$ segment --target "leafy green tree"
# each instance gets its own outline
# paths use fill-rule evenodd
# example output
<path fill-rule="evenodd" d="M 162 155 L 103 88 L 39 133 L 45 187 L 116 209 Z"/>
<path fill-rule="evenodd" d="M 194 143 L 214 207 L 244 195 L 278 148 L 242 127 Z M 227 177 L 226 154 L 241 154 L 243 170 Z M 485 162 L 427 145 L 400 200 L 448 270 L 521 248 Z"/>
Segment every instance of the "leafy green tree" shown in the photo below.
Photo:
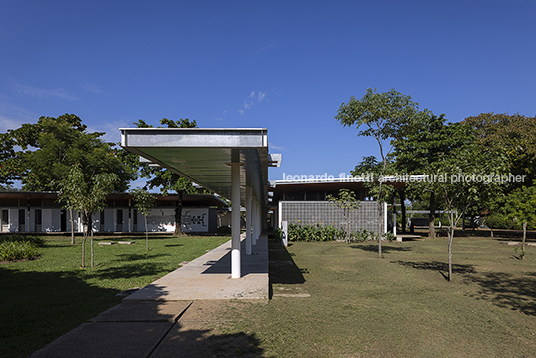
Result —
<path fill-rule="evenodd" d="M 528 117 L 517 114 L 512 115 L 504 114 L 482 113 L 477 116 L 467 117 L 464 122 L 471 126 L 476 134 L 476 140 L 482 147 L 492 147 L 505 152 L 508 163 L 508 169 L 511 174 L 525 176 L 525 180 L 520 182 L 515 181 L 507 183 L 502 186 L 502 191 L 495 196 L 488 207 L 488 219 L 493 229 L 495 223 L 497 228 L 506 228 L 515 223 L 511 221 L 512 216 L 505 209 L 507 200 L 511 201 L 510 194 L 520 188 L 532 186 L 536 177 L 536 117 Z M 503 227 L 504 223 L 508 226 Z"/>
<path fill-rule="evenodd" d="M 58 190 L 60 183 L 70 172 L 71 167 L 78 164 L 86 177 L 97 174 L 113 173 L 117 175 L 119 179 L 115 185 L 115 191 L 125 191 L 128 187 L 128 183 L 136 178 L 136 169 L 129 166 L 118 157 L 118 150 L 114 144 L 105 142 L 100 138 L 104 133 L 97 132 L 93 133 L 87 132 L 87 128 L 78 117 L 72 114 L 65 114 L 57 118 L 49 117 L 40 117 L 36 124 L 23 124 L 20 128 L 7 131 L 6 136 L 12 142 L 7 146 L 17 146 L 21 149 L 8 155 L 8 159 L 2 163 L 2 174 L 6 173 L 10 179 L 20 179 L 24 190 L 33 191 L 53 191 Z"/>
<path fill-rule="evenodd" d="M 326 198 L 330 203 L 333 206 L 337 207 L 343 214 L 345 221 L 346 230 L 345 231 L 345 240 L 347 244 L 350 243 L 350 213 L 360 208 L 360 202 L 358 201 L 354 192 L 344 188 L 340 190 L 338 196 L 332 196 L 330 193 Z"/>
<path fill-rule="evenodd" d="M 71 169 L 66 177 L 59 182 L 60 191 L 59 194 L 59 200 L 69 204 L 73 209 L 81 213 L 84 230 L 82 246 L 82 267 L 85 267 L 85 244 L 90 231 L 91 233 L 91 267 L 94 268 L 93 218 L 93 214 L 103 210 L 106 204 L 107 196 L 113 191 L 116 184 L 120 179 L 116 173 L 101 173 L 85 174 L 79 164 L 75 164 Z"/>
<path fill-rule="evenodd" d="M 462 127 L 465 129 L 460 131 L 458 126 L 451 126 L 447 125 L 443 114 L 439 116 L 435 116 L 431 112 L 427 111 L 422 113 L 413 131 L 397 141 L 394 152 L 396 167 L 398 171 L 411 175 L 427 174 L 428 170 L 432 166 L 438 161 L 440 161 L 452 151 L 461 146 L 465 145 L 470 140 L 474 140 L 471 135 L 466 134 L 472 130 L 468 127 Z M 417 186 L 417 190 L 412 190 L 413 186 L 410 184 L 408 188 L 409 193 L 414 200 L 428 200 L 429 204 L 428 208 L 429 212 L 429 237 L 435 237 L 434 217 L 439 199 L 434 191 L 423 191 L 421 186 Z"/>
<path fill-rule="evenodd" d="M 504 114 L 482 113 L 477 116 L 469 117 L 464 120 L 465 123 L 471 126 L 476 133 L 476 139 L 483 147 L 491 147 L 505 151 L 508 160 L 509 172 L 515 175 L 526 175 L 526 181 L 521 183 L 515 182 L 505 186 L 506 192 L 522 186 L 530 186 L 536 178 L 536 117 L 528 117 L 518 114 L 512 115 Z"/>
<path fill-rule="evenodd" d="M 14 148 L 16 144 L 14 139 L 7 133 L 0 133 L 0 185 L 5 184 L 7 188 L 13 184 L 13 180 L 19 179 L 19 177 L 12 171 L 13 169 L 11 162 L 14 161 L 15 156 L 15 152 Z"/>
<path fill-rule="evenodd" d="M 147 183 L 148 189 L 159 188 L 162 193 L 166 195 L 171 191 L 177 192 L 179 198 L 175 207 L 175 230 L 174 235 L 178 236 L 183 235 L 181 218 L 182 216 L 183 194 L 201 194 L 208 193 L 208 190 L 194 186 L 191 181 L 167 169 L 158 167 L 152 167 L 146 164 L 140 164 L 140 176 L 148 178 Z M 197 128 L 197 124 L 195 120 L 183 119 L 179 119 L 175 121 L 164 118 L 159 123 L 165 125 L 169 128 Z M 154 128 L 141 119 L 134 123 L 139 128 Z"/>
<path fill-rule="evenodd" d="M 373 137 L 378 144 L 381 158 L 381 178 L 385 176 L 389 155 L 393 149 L 396 140 L 403 137 L 412 129 L 416 119 L 419 115 L 418 104 L 412 100 L 410 96 L 403 95 L 397 92 L 393 89 L 387 92 L 377 93 L 376 91 L 369 88 L 363 98 L 359 100 L 352 96 L 348 103 L 342 103 L 335 118 L 344 126 L 354 126 L 358 129 L 363 128 L 358 133 L 359 136 Z M 380 180 L 378 186 L 378 209 L 381 214 L 382 208 L 382 203 L 385 202 L 387 194 L 382 190 L 384 185 L 383 180 Z M 380 220 L 378 247 L 378 256 L 382 257 L 381 247 L 383 228 L 383 221 Z"/>
<path fill-rule="evenodd" d="M 136 208 L 137 208 L 138 212 L 144 215 L 145 224 L 146 242 L 146 249 L 149 250 L 148 243 L 148 231 L 147 216 L 150 215 L 152 209 L 155 207 L 156 199 L 153 194 L 149 193 L 148 191 L 143 188 L 137 188 L 132 190 L 129 192 L 133 195 Z"/>
<path fill-rule="evenodd" d="M 484 148 L 477 143 L 469 127 L 460 123 L 448 123 L 449 133 L 457 137 L 465 133 L 466 140 L 464 144 L 438 154 L 439 159 L 431 162 L 428 167 L 427 178 L 415 185 L 423 189 L 434 193 L 442 198 L 445 204 L 449 224 L 448 229 L 448 280 L 452 281 L 452 246 L 455 228 L 463 214 L 470 206 L 480 203 L 486 203 L 488 199 L 500 190 L 500 182 L 489 180 L 489 175 L 499 175 L 504 173 L 506 169 L 506 163 L 501 152 L 491 148 Z"/>
<path fill-rule="evenodd" d="M 506 198 L 505 202 L 504 211 L 510 220 L 522 223 L 523 234 L 522 245 L 522 249 L 520 257 L 523 259 L 526 251 L 525 246 L 527 225 L 533 229 L 536 227 L 536 185 L 526 186 L 514 189 Z"/>

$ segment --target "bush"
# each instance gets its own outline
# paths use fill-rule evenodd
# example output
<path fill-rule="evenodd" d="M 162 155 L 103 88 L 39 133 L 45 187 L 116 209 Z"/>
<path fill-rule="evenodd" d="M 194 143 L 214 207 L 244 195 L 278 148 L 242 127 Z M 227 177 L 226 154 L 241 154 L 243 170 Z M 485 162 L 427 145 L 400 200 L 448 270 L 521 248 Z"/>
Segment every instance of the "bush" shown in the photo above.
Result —
<path fill-rule="evenodd" d="M 484 225 L 488 227 L 488 228 L 499 229 L 522 230 L 522 221 L 514 220 L 506 215 L 501 213 L 494 213 L 489 215 L 484 222 Z M 527 227 L 528 230 L 534 230 L 536 227 L 535 223 L 529 221 Z"/>
<path fill-rule="evenodd" d="M 4 241 L 0 243 L 0 261 L 10 261 L 15 260 L 30 259 L 39 256 L 39 252 L 36 244 L 32 242 L 28 241 Z"/>
<path fill-rule="evenodd" d="M 323 226 L 318 223 L 314 225 L 304 225 L 289 223 L 288 226 L 288 237 L 289 241 L 325 241 L 344 240 L 346 237 L 346 233 L 344 229 L 337 228 L 331 225 Z M 350 232 L 350 241 L 360 241 L 377 240 L 377 235 L 373 232 L 364 229 L 361 231 Z"/>
<path fill-rule="evenodd" d="M 28 242 L 32 243 L 37 247 L 43 247 L 45 246 L 45 242 L 41 237 L 37 236 L 26 235 L 16 234 L 12 234 L 10 235 L 1 235 L 0 238 L 0 243 L 7 242 Z"/>
<path fill-rule="evenodd" d="M 221 226 L 216 229 L 216 234 L 219 236 L 227 236 L 231 235 L 232 231 L 230 227 L 228 226 Z"/>

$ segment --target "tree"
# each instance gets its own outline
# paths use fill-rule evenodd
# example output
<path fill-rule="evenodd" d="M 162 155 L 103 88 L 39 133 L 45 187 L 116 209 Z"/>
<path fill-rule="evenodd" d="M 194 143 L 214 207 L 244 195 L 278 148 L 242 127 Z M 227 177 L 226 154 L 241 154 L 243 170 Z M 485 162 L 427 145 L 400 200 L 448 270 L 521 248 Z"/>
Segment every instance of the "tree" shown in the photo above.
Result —
<path fill-rule="evenodd" d="M 398 171 L 411 175 L 426 174 L 430 167 L 438 161 L 442 160 L 451 151 L 467 143 L 469 138 L 465 132 L 471 129 L 465 126 L 465 131 L 453 130 L 456 127 L 450 127 L 446 125 L 446 121 L 443 114 L 436 116 L 427 110 L 420 115 L 414 131 L 397 140 L 394 152 L 396 166 Z M 423 200 L 428 200 L 429 204 L 429 231 L 428 236 L 431 238 L 435 237 L 434 219 L 438 199 L 434 191 L 422 191 L 420 185 L 417 190 L 412 190 L 411 183 L 408 188 L 410 193 L 414 199 Z"/>
<path fill-rule="evenodd" d="M 506 183 L 490 204 L 487 211 L 488 217 L 488 222 L 498 224 L 511 222 L 513 216 L 505 210 L 507 202 L 512 200 L 511 194 L 515 191 L 514 198 L 518 193 L 519 188 L 532 186 L 536 177 L 536 117 L 528 117 L 517 114 L 512 115 L 504 114 L 482 113 L 477 116 L 468 117 L 463 122 L 471 126 L 476 135 L 476 139 L 481 146 L 495 148 L 499 150 L 504 150 L 508 163 L 508 169 L 511 174 L 525 176 L 523 181 L 515 181 Z"/>
<path fill-rule="evenodd" d="M 536 185 L 526 186 L 514 189 L 506 198 L 505 203 L 504 210 L 510 220 L 522 223 L 523 234 L 522 243 L 522 248 L 520 258 L 523 259 L 525 255 L 525 247 L 527 224 L 533 230 L 536 226 Z"/>
<path fill-rule="evenodd" d="M 148 189 L 159 188 L 163 195 L 167 195 L 171 191 L 178 193 L 179 199 L 176 203 L 175 212 L 175 230 L 174 235 L 178 236 L 183 235 L 181 218 L 182 214 L 183 194 L 199 194 L 208 193 L 208 190 L 194 186 L 191 181 L 165 168 L 153 167 L 146 164 L 140 164 L 140 170 L 141 176 L 149 179 L 147 182 Z M 197 128 L 197 124 L 195 120 L 183 119 L 179 119 L 175 121 L 164 118 L 159 122 L 169 128 Z M 154 128 L 141 119 L 134 123 L 139 128 Z"/>
<path fill-rule="evenodd" d="M 379 93 L 369 88 L 363 98 L 359 100 L 352 96 L 348 103 L 342 103 L 335 118 L 344 126 L 356 126 L 356 130 L 363 127 L 366 129 L 358 131 L 359 136 L 373 137 L 378 144 L 382 162 L 381 177 L 383 179 L 388 162 L 387 158 L 394 146 L 394 141 L 404 136 L 412 127 L 416 118 L 419 114 L 417 103 L 412 101 L 411 97 L 400 94 L 393 89 L 387 92 Z M 379 214 L 382 212 L 382 204 L 385 200 L 385 194 L 382 190 L 383 180 L 379 180 L 377 197 Z M 382 257 L 381 247 L 383 228 L 383 221 L 380 219 L 379 229 L 378 252 L 379 257 Z"/>
<path fill-rule="evenodd" d="M 16 144 L 14 139 L 7 133 L 0 133 L 0 185 L 4 184 L 9 187 L 13 184 L 13 180 L 19 179 L 12 171 L 12 167 L 11 163 L 15 157 L 15 152 L 14 148 Z"/>
<path fill-rule="evenodd" d="M 335 197 L 330 194 L 326 198 L 330 203 L 331 205 L 336 207 L 342 211 L 345 222 L 346 229 L 345 232 L 345 240 L 347 244 L 350 243 L 350 212 L 356 210 L 360 208 L 360 202 L 357 200 L 354 192 L 344 188 L 342 190 L 341 188 L 337 197 Z"/>
<path fill-rule="evenodd" d="M 477 116 L 469 117 L 464 120 L 465 123 L 471 126 L 476 135 L 476 139 L 483 147 L 491 147 L 504 150 L 507 156 L 510 173 L 517 175 L 526 175 L 526 181 L 519 183 L 509 183 L 505 188 L 507 192 L 516 188 L 523 186 L 530 186 L 536 178 L 536 117 L 528 117 L 518 114 L 512 115 L 504 114 L 482 113 Z"/>
<path fill-rule="evenodd" d="M 94 253 L 93 230 L 93 224 L 92 215 L 104 209 L 107 197 L 119 180 L 119 177 L 114 173 L 105 173 L 85 175 L 80 165 L 76 164 L 71 169 L 67 176 L 59 183 L 60 188 L 59 201 L 70 203 L 73 209 L 81 213 L 84 230 L 82 246 L 82 267 L 85 267 L 85 244 L 89 233 L 91 230 L 91 267 L 94 268 Z"/>
<path fill-rule="evenodd" d="M 69 173 L 73 165 L 79 164 L 85 176 L 108 173 L 115 173 L 119 178 L 114 189 L 118 191 L 125 191 L 128 187 L 128 183 L 136 178 L 136 169 L 121 161 L 117 154 L 118 150 L 114 144 L 105 142 L 100 138 L 104 133 L 99 132 L 89 133 L 78 116 L 71 114 L 65 114 L 57 118 L 49 117 L 40 117 L 36 124 L 23 124 L 19 129 L 9 130 L 6 134 L 7 138 L 11 141 L 10 146 L 17 146 L 22 149 L 9 154 L 9 158 L 2 164 L 2 174 L 6 173 L 10 179 L 20 179 L 24 190 L 31 191 L 54 191 L 58 190 L 60 183 Z"/>
<path fill-rule="evenodd" d="M 137 172 L 137 167 L 131 165 L 118 155 L 123 152 L 118 150 L 114 144 L 105 142 L 100 138 L 104 133 L 99 132 L 89 133 L 79 117 L 73 114 L 66 114 L 56 118 L 52 117 L 40 117 L 36 124 L 22 124 L 20 128 L 11 130 L 2 135 L 4 140 L 3 145 L 0 149 L 2 164 L 0 171 L 4 178 L 9 181 L 20 179 L 24 190 L 31 191 L 56 191 L 60 189 L 62 181 L 68 176 L 73 166 L 78 165 L 86 178 L 99 174 L 113 173 L 120 179 L 115 182 L 114 191 L 125 191 L 128 187 L 128 183 L 136 178 Z M 74 231 L 73 204 L 65 200 L 65 209 L 69 209 L 71 216 L 71 241 L 74 245 Z M 13 150 L 16 146 L 21 148 L 17 151 Z"/>
<path fill-rule="evenodd" d="M 148 230 L 147 217 L 151 212 L 155 205 L 156 199 L 153 194 L 149 193 L 148 191 L 143 188 L 138 188 L 131 190 L 131 194 L 133 195 L 136 208 L 137 208 L 138 212 L 144 215 L 145 222 L 146 244 L 146 249 L 149 250 L 148 243 Z"/>
<path fill-rule="evenodd" d="M 504 157 L 501 152 L 494 149 L 482 147 L 477 144 L 469 126 L 459 123 L 449 123 L 447 131 L 453 136 L 458 137 L 465 134 L 466 142 L 445 152 L 438 153 L 439 158 L 429 164 L 426 179 L 414 185 L 440 196 L 444 201 L 449 224 L 448 229 L 448 280 L 452 281 L 452 246 L 455 228 L 463 214 L 471 205 L 487 203 L 489 198 L 500 190 L 500 181 L 493 180 L 505 172 L 506 168 Z"/>

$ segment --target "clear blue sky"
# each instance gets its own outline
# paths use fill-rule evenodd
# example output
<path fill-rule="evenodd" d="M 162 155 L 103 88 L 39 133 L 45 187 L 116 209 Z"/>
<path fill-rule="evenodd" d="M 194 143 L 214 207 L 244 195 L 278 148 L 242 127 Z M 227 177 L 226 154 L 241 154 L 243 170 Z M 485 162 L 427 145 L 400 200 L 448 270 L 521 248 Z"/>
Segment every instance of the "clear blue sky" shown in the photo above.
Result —
<path fill-rule="evenodd" d="M 312 175 L 348 173 L 365 155 L 378 155 L 378 148 L 374 140 L 357 137 L 355 129 L 342 127 L 334 118 L 340 105 L 352 96 L 361 98 L 369 87 L 383 92 L 393 88 L 437 114 L 444 113 L 450 122 L 484 112 L 536 115 L 536 1 L 336 1 L 58 1 L 19 1 L 0 2 L 0 132 L 17 127 L 22 123 L 35 123 L 40 116 L 56 117 L 65 113 L 77 114 L 92 131 L 106 131 L 108 140 L 119 141 L 119 127 L 129 127 L 140 118 L 155 125 L 162 117 L 196 119 L 199 127 L 268 127 L 270 152 L 283 154 L 283 167 L 270 170 L 270 179 L 282 179 L 283 175 Z"/>

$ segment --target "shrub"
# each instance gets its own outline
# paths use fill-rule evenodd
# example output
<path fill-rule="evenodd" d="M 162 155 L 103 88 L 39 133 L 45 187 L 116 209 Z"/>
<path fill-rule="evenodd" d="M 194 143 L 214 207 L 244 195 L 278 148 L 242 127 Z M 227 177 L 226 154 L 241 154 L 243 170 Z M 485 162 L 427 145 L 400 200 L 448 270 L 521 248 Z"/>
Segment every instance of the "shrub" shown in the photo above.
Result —
<path fill-rule="evenodd" d="M 43 247 L 45 246 L 45 242 L 41 237 L 37 236 L 26 235 L 16 234 L 12 234 L 10 235 L 4 235 L 0 236 L 0 243 L 7 242 L 28 242 L 32 243 L 37 247 Z"/>
<path fill-rule="evenodd" d="M 39 252 L 36 244 L 32 242 L 28 241 L 4 241 L 0 243 L 0 261 L 7 261 L 27 259 L 36 258 L 39 254 Z"/>
<path fill-rule="evenodd" d="M 289 241 L 325 241 L 344 240 L 346 237 L 346 233 L 344 229 L 330 225 L 324 226 L 318 223 L 313 225 L 304 225 L 289 223 L 288 226 L 288 237 Z M 364 229 L 361 231 L 350 232 L 350 241 L 360 241 L 377 240 L 377 235 L 373 232 Z"/>
<path fill-rule="evenodd" d="M 219 236 L 228 236 L 232 234 L 232 231 L 230 227 L 228 226 L 221 226 L 216 229 L 216 234 Z"/>

